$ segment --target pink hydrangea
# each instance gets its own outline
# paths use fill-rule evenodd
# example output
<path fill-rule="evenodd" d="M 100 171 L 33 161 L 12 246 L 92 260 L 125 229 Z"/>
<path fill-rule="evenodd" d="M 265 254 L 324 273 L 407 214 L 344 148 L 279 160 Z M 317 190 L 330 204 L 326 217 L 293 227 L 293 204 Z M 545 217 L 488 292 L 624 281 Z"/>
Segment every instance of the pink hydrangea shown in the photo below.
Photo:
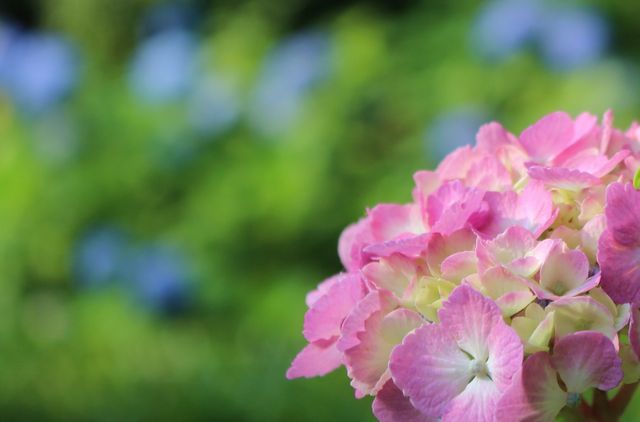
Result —
<path fill-rule="evenodd" d="M 380 421 L 553 421 L 563 409 L 589 418 L 603 414 L 619 415 L 640 377 L 640 191 L 632 184 L 640 169 L 640 125 L 634 123 L 626 132 L 614 128 L 612 112 L 606 112 L 600 125 L 596 116 L 584 112 L 575 118 L 558 111 L 544 117 L 516 137 L 495 121 L 479 128 L 476 145 L 459 148 L 446 157 L 434 171 L 421 170 L 415 174 L 411 201 L 405 204 L 382 204 L 371 208 L 363 218 L 343 231 L 337 249 L 345 271 L 323 282 L 308 295 L 303 334 L 307 343 L 286 372 L 288 378 L 321 376 L 343 365 L 358 398 L 373 396 L 372 412 Z M 610 401 L 602 392 L 621 386 L 619 396 Z M 593 390 L 598 399 L 590 405 L 582 397 Z"/>

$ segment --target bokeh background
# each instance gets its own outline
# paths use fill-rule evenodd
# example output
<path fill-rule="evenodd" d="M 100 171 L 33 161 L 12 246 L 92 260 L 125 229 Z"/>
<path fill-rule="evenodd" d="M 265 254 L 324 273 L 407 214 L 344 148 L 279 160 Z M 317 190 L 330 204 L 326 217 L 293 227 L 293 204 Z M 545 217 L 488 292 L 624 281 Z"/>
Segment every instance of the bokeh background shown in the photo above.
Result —
<path fill-rule="evenodd" d="M 255 0 L 179 1 L 127 0 L 1 0 L 0 13 L 0 420 L 183 420 L 286 421 L 371 420 L 370 399 L 355 400 L 343 369 L 323 379 L 285 381 L 284 372 L 304 342 L 301 334 L 305 292 L 340 268 L 335 246 L 341 229 L 377 203 L 409 200 L 413 171 L 434 166 L 451 149 L 472 141 L 479 124 L 497 118 L 516 134 L 543 114 L 559 109 L 599 113 L 614 108 L 617 124 L 624 127 L 640 114 L 640 3 L 626 0 L 560 1 L 527 0 L 455 1 Z M 624 417 L 629 421 L 640 419 L 640 396 Z"/>

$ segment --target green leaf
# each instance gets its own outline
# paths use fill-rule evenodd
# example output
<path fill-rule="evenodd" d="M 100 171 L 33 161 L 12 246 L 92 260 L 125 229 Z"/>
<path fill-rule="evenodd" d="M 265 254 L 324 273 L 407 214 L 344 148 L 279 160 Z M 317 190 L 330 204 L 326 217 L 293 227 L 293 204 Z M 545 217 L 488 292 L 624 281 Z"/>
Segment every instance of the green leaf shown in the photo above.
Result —
<path fill-rule="evenodd" d="M 638 168 L 638 169 L 635 173 L 633 180 L 633 185 L 635 189 L 640 189 L 640 168 Z"/>

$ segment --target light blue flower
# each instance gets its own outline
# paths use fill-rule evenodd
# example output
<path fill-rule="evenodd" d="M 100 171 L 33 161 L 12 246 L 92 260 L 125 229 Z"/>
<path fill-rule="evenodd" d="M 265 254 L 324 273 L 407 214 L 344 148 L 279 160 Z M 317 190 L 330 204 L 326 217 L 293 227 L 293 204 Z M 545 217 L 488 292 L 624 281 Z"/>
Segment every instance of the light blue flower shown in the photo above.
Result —
<path fill-rule="evenodd" d="M 425 142 L 428 155 L 438 160 L 442 159 L 449 153 L 459 147 L 466 145 L 470 145 L 475 143 L 475 137 L 480 126 L 488 121 L 488 113 L 480 108 L 472 106 L 464 106 L 449 110 L 437 116 L 428 127 L 425 137 Z"/>
<path fill-rule="evenodd" d="M 549 10 L 546 14 L 538 35 L 540 48 L 543 58 L 550 67 L 560 70 L 572 70 L 592 63 L 599 59 L 606 51 L 609 40 L 609 28 L 604 18 L 593 10 L 582 8 L 563 8 L 561 9 Z"/>
<path fill-rule="evenodd" d="M 75 49 L 69 42 L 54 34 L 30 33 L 21 33 L 9 30 L 1 34 L 0 49 L 0 86 L 5 90 L 20 109 L 28 113 L 39 113 L 44 111 L 57 103 L 70 93 L 77 80 L 78 72 L 78 58 Z"/>
<path fill-rule="evenodd" d="M 136 293 L 142 304 L 150 309 L 163 314 L 172 314 L 184 311 L 191 302 L 189 277 L 187 267 L 184 258 L 176 249 L 161 245 L 149 245 L 140 250 L 135 254 L 130 265 L 130 273 L 129 278 L 133 284 Z"/>
<path fill-rule="evenodd" d="M 111 227 L 102 227 L 91 231 L 81 239 L 76 247 L 74 257 L 74 270 L 76 278 L 81 285 L 88 287 L 96 287 L 103 286 L 115 280 L 120 277 L 125 264 L 127 249 L 127 243 L 126 238 L 123 233 L 116 229 Z"/>
<path fill-rule="evenodd" d="M 504 59 L 515 53 L 527 43 L 533 39 L 539 26 L 542 12 L 540 3 L 536 0 L 495 0 L 487 3 L 480 11 L 475 22 L 471 33 L 472 39 L 472 45 L 477 53 L 487 58 L 499 60 Z"/>
<path fill-rule="evenodd" d="M 310 88 L 328 74 L 330 67 L 330 43 L 325 33 L 303 33 L 283 41 L 267 58 L 263 66 L 250 106 L 250 122 L 254 129 L 265 136 L 278 136 L 288 130 L 297 117 L 301 104 Z"/>
<path fill-rule="evenodd" d="M 133 90 L 142 100 L 152 103 L 162 103 L 172 101 L 180 98 L 190 89 L 197 71 L 197 47 L 195 39 L 191 33 L 177 29 L 157 33 L 144 41 L 138 48 L 133 57 L 130 69 L 129 78 L 130 85 Z"/>

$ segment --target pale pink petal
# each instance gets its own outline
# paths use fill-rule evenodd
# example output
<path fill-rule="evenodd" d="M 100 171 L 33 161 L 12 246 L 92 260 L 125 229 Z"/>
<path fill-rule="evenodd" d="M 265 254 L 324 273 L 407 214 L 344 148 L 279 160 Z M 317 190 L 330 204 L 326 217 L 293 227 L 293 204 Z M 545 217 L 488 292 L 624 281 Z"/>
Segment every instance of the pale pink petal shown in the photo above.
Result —
<path fill-rule="evenodd" d="M 441 325 L 427 324 L 417 329 L 412 333 L 406 336 L 401 345 L 397 346 L 392 352 L 390 362 L 390 367 L 393 380 L 406 396 L 410 397 L 412 404 L 420 411 L 430 417 L 440 417 L 448 410 L 451 401 L 465 389 L 472 376 L 469 357 L 458 346 L 454 339 L 449 336 L 448 330 Z"/>
<path fill-rule="evenodd" d="M 352 386 L 363 394 L 374 394 L 386 381 L 384 375 L 388 368 L 389 357 L 392 350 L 410 332 L 425 322 L 416 312 L 401 308 L 386 314 L 384 310 L 372 314 L 365 322 L 365 327 L 363 332 L 358 333 L 359 344 L 344 351 L 344 361 L 349 376 L 352 380 Z"/>
<path fill-rule="evenodd" d="M 503 146 L 516 143 L 517 139 L 511 134 L 500 124 L 496 122 L 491 122 L 481 126 L 476 135 L 477 147 L 478 151 L 491 153 L 494 154 L 498 152 Z"/>
<path fill-rule="evenodd" d="M 366 292 L 359 275 L 355 274 L 338 275 L 339 279 L 329 287 L 327 293 L 314 302 L 312 307 L 308 310 L 305 316 L 303 335 L 310 342 L 321 340 L 325 340 L 339 336 L 342 323 L 347 315 L 364 296 Z"/>
<path fill-rule="evenodd" d="M 386 258 L 382 258 L 378 261 L 371 262 L 362 269 L 362 273 L 365 279 L 379 289 L 389 290 L 399 299 L 403 298 L 414 286 L 415 281 L 422 272 L 422 269 L 416 260 L 411 259 L 399 254 L 394 254 Z"/>
<path fill-rule="evenodd" d="M 468 286 L 463 285 L 456 288 L 451 294 L 438 313 L 442 325 L 446 327 L 448 332 L 457 342 L 460 348 L 477 359 L 490 359 L 490 352 L 495 345 L 491 339 L 504 338 L 508 341 L 514 340 L 522 349 L 520 341 L 516 333 L 504 323 L 500 309 L 492 300 L 484 296 Z M 501 375 L 502 367 L 498 364 L 495 369 L 501 374 L 494 374 L 502 381 L 509 376 Z M 505 356 L 510 356 L 510 352 L 506 352 Z M 503 372 L 508 373 L 508 368 Z"/>
<path fill-rule="evenodd" d="M 459 148 L 458 148 L 446 156 L 437 167 L 436 171 L 443 181 L 458 179 L 463 179 L 466 175 L 476 156 L 476 155 L 470 146 L 464 146 Z"/>
<path fill-rule="evenodd" d="M 450 410 L 443 416 L 442 421 L 447 422 L 469 421 L 480 422 L 492 422 L 495 420 L 496 406 L 498 401 L 502 394 L 501 390 L 497 387 L 495 383 L 488 379 L 484 379 L 476 377 L 469 384 L 461 394 L 452 401 Z"/>
<path fill-rule="evenodd" d="M 386 315 L 398 306 L 397 301 L 391 293 L 387 291 L 377 291 L 375 290 L 370 292 L 361 300 L 357 304 L 351 311 L 344 320 L 341 330 L 341 335 L 338 341 L 338 350 L 344 351 L 359 344 L 360 340 L 358 334 L 365 331 L 365 323 L 374 313 L 381 312 Z"/>
<path fill-rule="evenodd" d="M 554 188 L 577 192 L 589 187 L 595 186 L 601 183 L 599 178 L 589 173 L 578 170 L 561 167 L 555 167 L 555 168 L 533 165 L 528 167 L 528 171 L 529 175 L 532 179 L 540 181 L 549 186 Z"/>
<path fill-rule="evenodd" d="M 416 236 L 404 238 L 371 245 L 364 248 L 363 255 L 368 259 L 379 257 L 388 257 L 394 254 L 401 254 L 408 257 L 419 257 L 427 247 L 434 234 L 429 233 Z"/>
<path fill-rule="evenodd" d="M 430 418 L 418 411 L 411 403 L 408 397 L 404 396 L 401 390 L 394 384 L 392 380 L 388 380 L 376 395 L 372 405 L 373 413 L 380 422 L 435 422 L 436 418 Z"/>
<path fill-rule="evenodd" d="M 427 264 L 431 272 L 436 275 L 441 275 L 441 265 L 448 257 L 460 252 L 473 250 L 476 243 L 476 236 L 470 229 L 462 229 L 448 235 L 444 236 L 438 233 L 434 233 L 430 238 L 428 247 L 425 252 Z"/>
<path fill-rule="evenodd" d="M 535 299 L 529 288 L 525 279 L 514 274 L 503 267 L 493 267 L 483 273 L 481 277 L 481 289 L 486 295 L 495 300 L 497 304 L 505 316 L 511 316 L 525 308 L 530 303 Z"/>
<path fill-rule="evenodd" d="M 475 252 L 471 251 L 463 251 L 452 254 L 442 262 L 441 267 L 442 277 L 450 281 L 460 281 L 465 277 L 476 272 L 477 272 L 477 260 Z"/>
<path fill-rule="evenodd" d="M 591 388 L 597 388 L 601 390 L 609 390 L 617 386 L 622 379 L 621 361 L 611 340 L 599 332 L 589 331 L 584 331 L 565 336 L 555 343 L 552 358 L 552 364 L 565 384 L 568 392 L 581 394 Z"/>
<path fill-rule="evenodd" d="M 425 232 L 421 211 L 419 206 L 414 204 L 399 205 L 395 204 L 380 204 L 369 211 L 371 232 L 374 238 L 378 242 L 382 242 L 394 239 L 401 236 L 421 234 Z"/>
<path fill-rule="evenodd" d="M 574 123 L 570 116 L 564 112 L 554 112 L 544 117 L 533 125 L 524 130 L 520 136 L 520 142 L 533 161 L 540 162 L 548 162 L 572 144 L 574 140 Z"/>
<path fill-rule="evenodd" d="M 539 268 L 544 258 L 538 262 L 537 258 L 528 256 L 534 249 L 537 243 L 531 232 L 523 227 L 517 226 L 511 226 L 492 240 L 478 239 L 476 246 L 476 253 L 478 260 L 478 268 L 481 273 L 492 267 L 500 265 L 510 269 L 519 275 L 526 276 L 532 276 Z"/>
<path fill-rule="evenodd" d="M 513 182 L 509 172 L 500 161 L 500 160 L 493 155 L 488 154 L 477 158 L 469 170 L 464 180 L 466 185 L 472 187 L 476 187 L 484 190 L 501 191 L 511 189 Z"/>
<path fill-rule="evenodd" d="M 321 341 L 309 344 L 296 356 L 287 372 L 286 377 L 292 379 L 302 377 L 310 378 L 308 377 L 322 376 L 338 368 L 342 363 L 343 357 L 341 352 L 336 347 L 336 339 L 325 341 Z"/>
<path fill-rule="evenodd" d="M 503 422 L 523 421 L 530 422 L 553 422 L 566 403 L 567 395 L 559 386 L 556 372 L 551 365 L 550 356 L 545 352 L 538 352 L 526 359 L 522 369 L 514 378 L 512 383 L 500 399 L 497 405 L 496 422 Z"/>
<path fill-rule="evenodd" d="M 413 198 L 415 203 L 424 207 L 426 203 L 426 198 L 437 190 L 443 182 L 437 172 L 424 170 L 421 170 L 416 172 L 413 176 L 415 187 L 412 193 Z"/>
<path fill-rule="evenodd" d="M 539 237 L 554 221 L 558 213 L 558 209 L 554 207 L 551 195 L 540 181 L 531 180 L 519 195 L 511 191 L 502 193 L 494 192 L 488 192 L 485 197 L 490 209 L 489 223 L 484 226 L 480 226 L 478 230 L 488 236 L 493 237 L 514 225 L 520 226 L 532 232 L 535 238 Z"/>
<path fill-rule="evenodd" d="M 550 253 L 540 270 L 540 285 L 549 295 L 543 294 L 545 299 L 554 299 L 566 295 L 576 295 L 596 286 L 600 278 L 592 280 L 585 286 L 587 280 L 589 269 L 589 263 L 588 259 L 584 253 L 578 250 L 569 250 L 563 251 L 557 250 Z"/>

